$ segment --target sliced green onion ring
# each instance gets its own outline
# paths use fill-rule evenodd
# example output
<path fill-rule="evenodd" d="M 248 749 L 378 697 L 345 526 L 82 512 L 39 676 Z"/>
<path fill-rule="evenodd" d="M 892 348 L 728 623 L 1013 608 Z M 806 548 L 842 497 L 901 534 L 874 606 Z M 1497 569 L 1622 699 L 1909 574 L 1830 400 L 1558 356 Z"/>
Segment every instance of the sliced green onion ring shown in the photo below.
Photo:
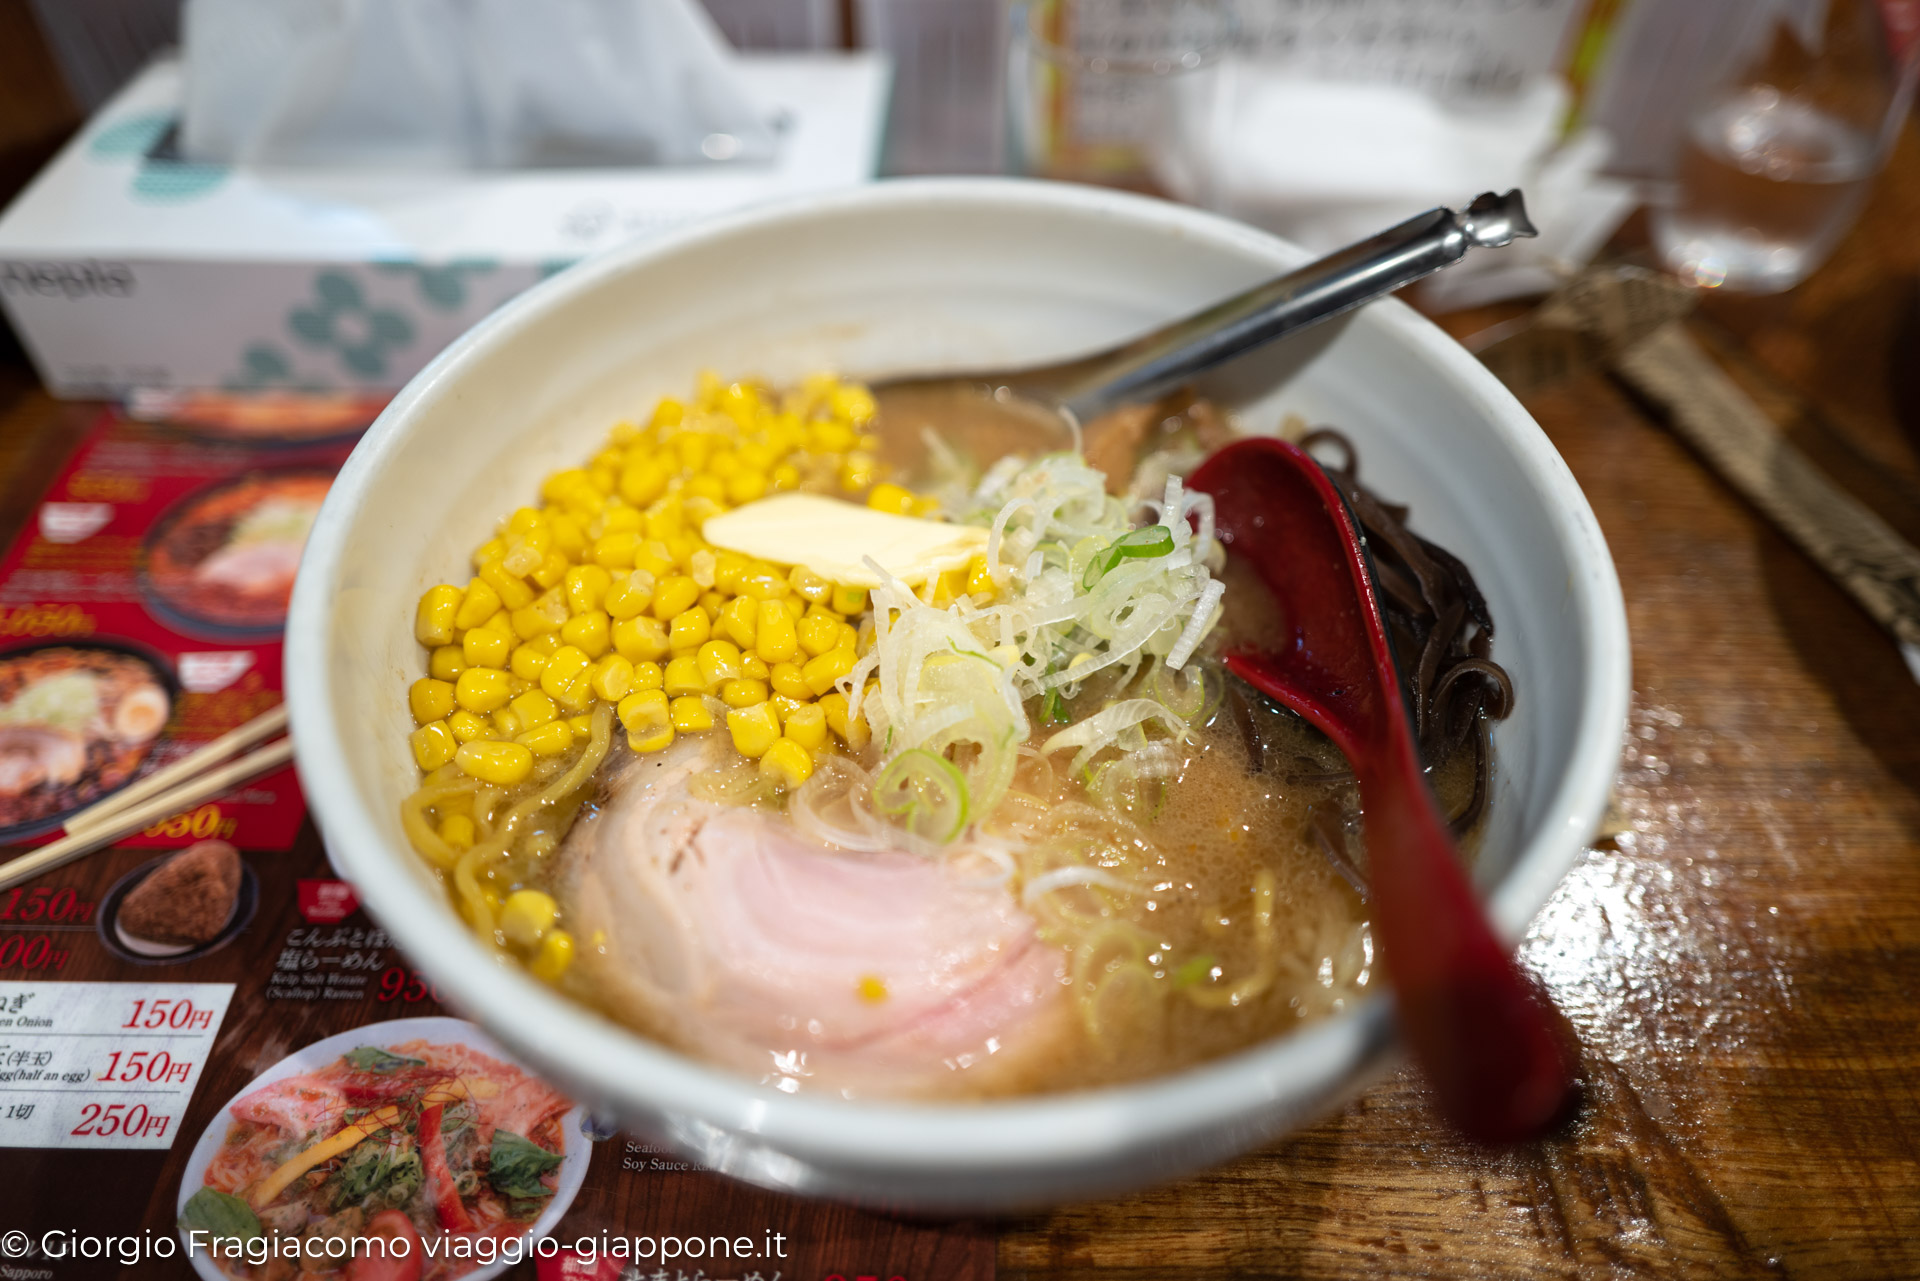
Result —
<path fill-rule="evenodd" d="M 1118 537 L 1090 561 L 1084 574 L 1081 585 L 1083 590 L 1089 589 L 1124 559 L 1144 559 L 1169 555 L 1174 549 L 1174 538 L 1171 530 L 1166 525 L 1153 525 L 1130 531 Z"/>
<path fill-rule="evenodd" d="M 895 820 L 909 834 L 937 844 L 947 844 L 960 835 L 969 821 L 969 790 L 965 777 L 955 765 L 933 751 L 917 748 L 903 752 L 883 768 L 872 788 L 874 811 Z"/>

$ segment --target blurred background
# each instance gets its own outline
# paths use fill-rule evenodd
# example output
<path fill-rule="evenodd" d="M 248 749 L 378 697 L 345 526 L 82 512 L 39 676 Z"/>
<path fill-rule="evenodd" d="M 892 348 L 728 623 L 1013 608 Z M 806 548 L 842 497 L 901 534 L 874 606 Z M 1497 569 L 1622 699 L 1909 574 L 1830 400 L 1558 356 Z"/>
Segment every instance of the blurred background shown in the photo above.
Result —
<path fill-rule="evenodd" d="M 893 175 L 1014 173 L 1127 187 L 1201 204 L 1328 251 L 1423 209 L 1521 185 L 1543 237 L 1435 279 L 1415 297 L 1431 313 L 1547 292 L 1587 265 L 1630 217 L 1660 264 L 1690 286 L 1763 295 L 1793 288 L 1822 262 L 1852 223 L 1904 120 L 1912 92 L 1914 0 L 1047 0 L 563 0 L 528 24 L 507 6 L 391 5 L 330 0 L 0 0 L 0 200 L 12 200 L 91 119 L 87 134 L 0 223 L 0 257 L 17 264 L 3 291 L 13 331 L 56 394 L 122 397 L 144 388 L 275 382 L 306 388 L 392 389 L 478 314 L 581 253 L 756 199 Z M 321 360 L 268 336 L 307 282 L 212 267 L 263 262 L 457 264 L 472 296 L 440 316 L 408 317 L 409 338 L 379 358 Z M 227 317 L 185 345 L 154 310 L 125 306 L 103 319 L 98 287 L 46 279 L 47 264 L 123 260 L 192 267 L 167 278 Z M 158 307 L 166 285 L 156 279 L 136 291 Z"/>

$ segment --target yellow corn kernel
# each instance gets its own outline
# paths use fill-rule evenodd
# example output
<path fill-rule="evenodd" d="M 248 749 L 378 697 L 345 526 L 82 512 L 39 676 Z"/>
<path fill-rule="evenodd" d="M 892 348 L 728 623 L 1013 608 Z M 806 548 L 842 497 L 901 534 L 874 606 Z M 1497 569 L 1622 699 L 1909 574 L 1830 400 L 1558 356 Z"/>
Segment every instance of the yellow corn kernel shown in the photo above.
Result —
<path fill-rule="evenodd" d="M 756 626 L 755 652 L 768 664 L 780 664 L 794 658 L 798 651 L 798 640 L 793 615 L 777 600 L 763 600 L 759 605 Z"/>
<path fill-rule="evenodd" d="M 528 970 L 537 978 L 548 983 L 557 983 L 570 966 L 575 952 L 575 943 L 571 933 L 562 929 L 553 929 L 542 938 L 535 954 L 528 962 Z"/>
<path fill-rule="evenodd" d="M 833 688 L 835 682 L 850 671 L 856 660 L 855 655 L 849 650 L 835 649 L 812 659 L 803 666 L 802 675 L 812 694 L 816 696 L 823 695 Z"/>
<path fill-rule="evenodd" d="M 616 506 L 606 512 L 602 519 L 600 532 L 602 535 L 614 533 L 632 533 L 639 537 L 643 532 L 644 518 L 639 511 L 631 507 Z"/>
<path fill-rule="evenodd" d="M 702 546 L 692 554 L 688 567 L 688 573 L 704 591 L 714 589 L 717 561 L 716 554 L 711 547 Z"/>
<path fill-rule="evenodd" d="M 945 608 L 966 591 L 966 584 L 968 580 L 968 571 L 963 568 L 945 572 L 939 575 L 935 583 L 933 601 L 936 608 Z"/>
<path fill-rule="evenodd" d="M 589 677 L 589 683 L 595 695 L 606 701 L 616 703 L 633 690 L 635 666 L 628 660 L 617 654 L 610 654 L 596 661 Z"/>
<path fill-rule="evenodd" d="M 758 602 L 749 597 L 737 596 L 724 605 L 716 622 L 715 631 L 744 650 L 754 646 L 757 629 Z"/>
<path fill-rule="evenodd" d="M 744 649 L 741 658 L 741 675 L 745 678 L 766 681 L 770 678 L 770 666 L 754 652 Z"/>
<path fill-rule="evenodd" d="M 641 540 L 637 532 L 630 530 L 620 530 L 604 534 L 593 542 L 590 554 L 593 562 L 606 570 L 630 569 L 635 563 L 635 553 Z"/>
<path fill-rule="evenodd" d="M 440 768 L 452 760 L 459 744 L 448 724 L 444 722 L 435 722 L 418 728 L 409 735 L 409 743 L 416 762 L 423 771 L 431 771 Z"/>
<path fill-rule="evenodd" d="M 849 623 L 842 623 L 839 632 L 834 648 L 846 650 L 857 654 L 860 634 L 860 629 Z"/>
<path fill-rule="evenodd" d="M 525 727 L 510 705 L 493 712 L 490 719 L 495 732 L 493 738 L 510 739 L 519 734 Z"/>
<path fill-rule="evenodd" d="M 806 682 L 803 670 L 799 664 L 791 662 L 784 662 L 770 665 L 769 683 L 775 692 L 805 702 L 813 697 L 812 691 Z"/>
<path fill-rule="evenodd" d="M 455 706 L 454 685 L 446 681 L 429 677 L 417 680 L 409 687 L 409 707 L 417 725 L 423 725 L 442 720 L 452 712 Z"/>
<path fill-rule="evenodd" d="M 774 490 L 782 492 L 790 491 L 798 487 L 801 478 L 797 468 L 790 463 L 782 462 L 770 469 L 769 474 L 770 485 Z"/>
<path fill-rule="evenodd" d="M 726 494 L 726 485 L 723 480 L 709 472 L 704 472 L 694 476 L 686 482 L 682 492 L 690 496 L 704 498 L 716 502 L 724 501 Z"/>
<path fill-rule="evenodd" d="M 877 975 L 867 974 L 859 979 L 856 990 L 861 1000 L 871 1004 L 877 1004 L 885 1001 L 889 993 L 884 979 Z"/>
<path fill-rule="evenodd" d="M 717 622 L 722 610 L 728 602 L 729 598 L 718 591 L 707 591 L 702 594 L 698 603 L 700 608 L 705 612 L 711 620 Z"/>
<path fill-rule="evenodd" d="M 462 638 L 462 655 L 470 671 L 473 667 L 504 668 L 515 640 L 511 632 L 503 632 L 491 626 L 482 626 L 467 631 Z"/>
<path fill-rule="evenodd" d="M 461 673 L 454 687 L 454 699 L 463 709 L 479 714 L 489 713 L 506 704 L 511 696 L 507 673 L 496 668 L 482 667 L 471 667 Z"/>
<path fill-rule="evenodd" d="M 655 581 L 654 575 L 646 570 L 637 568 L 627 574 L 614 577 L 602 598 L 602 606 L 613 620 L 624 620 L 645 613 L 652 601 Z"/>
<path fill-rule="evenodd" d="M 559 714 L 555 704 L 544 692 L 537 689 L 530 689 L 516 696 L 508 706 L 518 718 L 522 729 L 533 729 L 555 721 Z"/>
<path fill-rule="evenodd" d="M 727 640 L 709 640 L 699 647 L 696 658 L 701 678 L 707 688 L 711 689 L 740 676 L 740 650 Z"/>
<path fill-rule="evenodd" d="M 736 678 L 725 681 L 720 690 L 720 697 L 729 707 L 740 708 L 766 702 L 770 691 L 764 681 L 747 678 Z"/>
<path fill-rule="evenodd" d="M 665 543 L 657 540 L 650 540 L 641 546 L 635 558 L 635 567 L 650 574 L 656 584 L 675 570 L 676 564 Z"/>
<path fill-rule="evenodd" d="M 867 603 L 867 589 L 842 585 L 835 585 L 828 603 L 835 612 L 848 617 L 857 616 L 865 610 Z"/>
<path fill-rule="evenodd" d="M 658 428 L 670 428 L 678 425 L 683 421 L 685 410 L 683 403 L 673 397 L 663 397 L 656 405 L 650 420 L 650 426 Z"/>
<path fill-rule="evenodd" d="M 683 531 L 681 506 L 671 494 L 649 508 L 645 515 L 645 532 L 650 539 L 664 540 Z"/>
<path fill-rule="evenodd" d="M 788 738 L 782 737 L 774 742 L 760 758 L 760 771 L 762 775 L 774 778 L 785 786 L 792 787 L 804 782 L 811 775 L 813 768 L 812 760 L 806 749 Z"/>
<path fill-rule="evenodd" d="M 525 641 L 518 648 L 525 648 L 543 657 L 548 658 L 562 646 L 556 633 L 546 633 Z"/>
<path fill-rule="evenodd" d="M 515 737 L 515 742 L 526 747 L 536 755 L 545 756 L 559 755 L 571 749 L 576 738 L 572 729 L 566 722 L 557 720 L 524 731 Z"/>
<path fill-rule="evenodd" d="M 646 735 L 656 732 L 663 727 L 670 727 L 670 710 L 668 697 L 658 689 L 640 691 L 629 695 L 618 703 L 617 714 L 622 726 L 634 735 Z"/>
<path fill-rule="evenodd" d="M 798 643 L 808 656 L 818 656 L 836 648 L 843 623 L 839 616 L 815 605 L 800 621 L 797 628 Z"/>
<path fill-rule="evenodd" d="M 616 651 L 634 663 L 656 662 L 669 653 L 668 634 L 664 625 L 657 619 L 644 615 L 627 619 L 615 624 L 612 630 L 612 639 Z"/>
<path fill-rule="evenodd" d="M 664 688 L 664 671 L 657 662 L 647 661 L 633 662 L 633 690 L 640 691 Z"/>
<path fill-rule="evenodd" d="M 848 493 L 857 492 L 873 484 L 878 474 L 877 460 L 869 453 L 855 452 L 847 455 L 839 470 L 839 482 Z"/>
<path fill-rule="evenodd" d="M 773 708 L 765 700 L 755 704 L 730 710 L 725 717 L 734 747 L 744 756 L 758 759 L 781 737 L 781 725 Z"/>
<path fill-rule="evenodd" d="M 584 741 L 592 737 L 593 717 L 588 713 L 567 718 L 564 723 L 569 726 L 576 741 Z"/>
<path fill-rule="evenodd" d="M 563 584 L 571 563 L 565 555 L 556 550 L 549 550 L 538 565 L 528 575 L 541 589 L 549 589 Z"/>
<path fill-rule="evenodd" d="M 507 545 L 504 539 L 496 537 L 483 544 L 473 552 L 472 561 L 477 569 L 487 564 L 501 559 L 507 551 Z"/>
<path fill-rule="evenodd" d="M 587 544 L 580 522 L 570 514 L 558 508 L 551 508 L 547 512 L 548 525 L 552 532 L 554 549 L 573 560 L 579 560 L 586 554 Z"/>
<path fill-rule="evenodd" d="M 755 562 L 741 577 L 740 592 L 761 601 L 775 600 L 788 595 L 791 590 L 784 573 L 774 567 L 763 562 Z"/>
<path fill-rule="evenodd" d="M 553 927 L 558 917 L 558 905 L 550 895 L 535 889 L 519 889 L 508 895 L 499 912 L 498 927 L 508 941 L 521 948 L 532 949 L 547 931 Z"/>
<path fill-rule="evenodd" d="M 695 606 L 701 593 L 699 586 L 692 578 L 684 575 L 674 575 L 662 579 L 655 588 L 652 604 L 652 614 L 659 620 L 667 622 Z"/>
<path fill-rule="evenodd" d="M 612 582 L 612 575 L 598 564 L 587 564 L 573 567 L 566 571 L 565 584 L 570 611 L 577 615 L 601 609 L 607 592 Z"/>
<path fill-rule="evenodd" d="M 737 505 L 755 501 L 765 496 L 770 487 L 769 477 L 765 472 L 751 468 L 744 468 L 727 480 L 725 496 L 728 501 Z"/>
<path fill-rule="evenodd" d="M 695 556 L 707 548 L 697 535 L 683 532 L 667 536 L 663 540 L 674 560 L 675 565 L 691 576 Z"/>
<path fill-rule="evenodd" d="M 429 658 L 428 670 L 430 675 L 436 679 L 451 682 L 457 679 L 458 675 L 468 665 L 465 661 L 463 647 L 457 644 L 447 644 L 435 648 Z"/>
<path fill-rule="evenodd" d="M 665 490 L 670 477 L 669 468 L 655 457 L 636 461 L 630 460 L 620 473 L 618 487 L 621 497 L 636 508 L 642 508 L 656 501 Z"/>
<path fill-rule="evenodd" d="M 847 717 L 848 699 L 846 695 L 834 691 L 820 697 L 817 704 L 825 716 L 828 727 L 850 747 L 857 750 L 865 746 L 871 735 L 864 716 Z"/>
<path fill-rule="evenodd" d="M 878 407 L 873 397 L 866 387 L 854 382 L 842 382 L 827 395 L 828 404 L 835 417 L 857 427 L 874 417 Z"/>
<path fill-rule="evenodd" d="M 464 597 L 460 589 L 450 585 L 442 584 L 429 588 L 422 596 L 417 604 L 414 634 L 422 646 L 436 647 L 450 643 L 457 625 L 456 619 Z"/>
<path fill-rule="evenodd" d="M 532 602 L 536 593 L 520 577 L 507 571 L 498 561 L 487 563 L 479 570 L 478 578 L 492 588 L 497 596 L 499 607 L 511 610 L 522 608 Z"/>
<path fill-rule="evenodd" d="M 751 563 L 746 557 L 734 552 L 722 551 L 716 554 L 713 581 L 714 588 L 730 595 L 739 593 L 741 580 Z"/>
<path fill-rule="evenodd" d="M 712 438 L 698 432 L 684 432 L 675 436 L 672 442 L 678 454 L 682 468 L 689 470 L 698 470 L 704 466 L 711 452 Z"/>
<path fill-rule="evenodd" d="M 690 653 L 685 653 L 671 659 L 666 665 L 663 674 L 663 689 L 668 696 L 694 695 L 706 692 L 707 686 L 701 674 L 696 657 Z"/>
<path fill-rule="evenodd" d="M 540 678 L 540 688 L 564 707 L 577 710 L 585 706 L 591 695 L 588 679 L 591 661 L 583 651 L 574 646 L 562 646 L 550 659 Z"/>
<path fill-rule="evenodd" d="M 724 482 L 740 471 L 741 463 L 735 452 L 723 449 L 710 457 L 706 465 L 706 472 Z"/>
<path fill-rule="evenodd" d="M 984 554 L 978 554 L 971 558 L 967 570 L 965 589 L 969 595 L 981 595 L 992 596 L 996 590 L 988 560 Z"/>
<path fill-rule="evenodd" d="M 561 640 L 580 649 L 595 660 L 605 654 L 611 642 L 611 624 L 607 614 L 599 609 L 577 614 L 567 620 L 559 629 Z"/>
<path fill-rule="evenodd" d="M 830 582 L 803 566 L 795 566 L 788 572 L 788 583 L 793 592 L 810 604 L 824 604 L 830 597 L 834 587 Z"/>
<path fill-rule="evenodd" d="M 512 611 L 510 617 L 510 627 L 513 637 L 523 641 L 556 631 L 559 625 L 558 621 L 553 619 L 547 611 L 540 608 L 536 604 Z"/>
<path fill-rule="evenodd" d="M 797 625 L 800 619 L 804 617 L 808 607 L 807 602 L 799 596 L 791 594 L 780 599 L 780 603 Z"/>
<path fill-rule="evenodd" d="M 776 692 L 768 700 L 783 724 L 798 708 L 808 705 L 807 701 Z"/>
<path fill-rule="evenodd" d="M 448 730 L 459 744 L 490 739 L 493 733 L 492 727 L 488 721 L 476 714 L 463 709 L 452 714 L 447 721 Z"/>
<path fill-rule="evenodd" d="M 697 649 L 708 642 L 711 632 L 711 622 L 705 611 L 698 608 L 688 608 L 672 617 L 669 630 L 669 646 L 676 653 Z"/>
<path fill-rule="evenodd" d="M 824 710 L 816 704 L 808 704 L 795 709 L 783 722 L 783 734 L 789 739 L 810 751 L 819 747 L 824 743 L 828 726 Z"/>
<path fill-rule="evenodd" d="M 508 667 L 512 674 L 526 681 L 537 682 L 549 659 L 549 654 L 533 643 L 524 643 L 514 648 L 509 659 Z"/>
<path fill-rule="evenodd" d="M 867 506 L 875 510 L 897 514 L 911 514 L 915 504 L 915 495 L 900 485 L 889 482 L 884 482 L 873 487 L 867 498 Z"/>
<path fill-rule="evenodd" d="M 688 695 L 671 699 L 670 708 L 671 723 L 677 732 L 697 732 L 711 729 L 714 725 L 713 715 L 702 698 L 696 695 Z"/>
<path fill-rule="evenodd" d="M 438 829 L 440 837 L 456 850 L 464 850 L 472 845 L 476 837 L 476 830 L 472 818 L 465 814 L 451 814 L 442 820 Z"/>
<path fill-rule="evenodd" d="M 510 786 L 523 782 L 531 770 L 533 757 L 530 749 L 518 743 L 473 741 L 462 745 L 456 753 L 455 762 L 465 774 L 497 786 Z"/>
<path fill-rule="evenodd" d="M 847 423 L 828 420 L 811 423 L 808 429 L 809 445 L 815 452 L 830 453 L 844 453 L 856 444 L 857 434 Z"/>

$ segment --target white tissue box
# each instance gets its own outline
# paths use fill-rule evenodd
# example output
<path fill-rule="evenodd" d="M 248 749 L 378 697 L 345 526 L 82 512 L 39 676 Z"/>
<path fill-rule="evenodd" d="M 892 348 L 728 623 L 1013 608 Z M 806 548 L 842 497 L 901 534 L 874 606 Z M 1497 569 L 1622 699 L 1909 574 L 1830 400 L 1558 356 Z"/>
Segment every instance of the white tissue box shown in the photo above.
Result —
<path fill-rule="evenodd" d="M 884 54 L 740 56 L 743 80 L 783 120 L 778 160 L 770 164 L 724 163 L 692 168 L 411 173 L 342 170 L 262 171 L 161 160 L 179 108 L 182 84 L 178 63 L 158 61 L 107 104 L 0 218 L 0 301 L 51 391 L 65 397 L 114 397 L 136 388 L 393 389 L 401 385 L 452 339 L 509 297 L 596 249 L 776 196 L 854 185 L 876 176 L 891 71 Z"/>

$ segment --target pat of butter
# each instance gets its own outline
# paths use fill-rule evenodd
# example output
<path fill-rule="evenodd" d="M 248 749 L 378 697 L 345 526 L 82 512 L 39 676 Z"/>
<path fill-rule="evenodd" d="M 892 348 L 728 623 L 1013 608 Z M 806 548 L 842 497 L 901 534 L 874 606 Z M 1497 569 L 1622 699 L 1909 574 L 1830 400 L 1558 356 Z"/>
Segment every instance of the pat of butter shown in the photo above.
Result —
<path fill-rule="evenodd" d="M 854 587 L 876 588 L 882 581 L 862 560 L 869 557 L 906 585 L 916 586 L 943 572 L 962 568 L 988 545 L 988 530 L 878 511 L 857 504 L 810 494 L 786 494 L 755 501 L 707 519 L 701 536 L 713 546 L 782 565 L 799 565 L 830 581 Z"/>

